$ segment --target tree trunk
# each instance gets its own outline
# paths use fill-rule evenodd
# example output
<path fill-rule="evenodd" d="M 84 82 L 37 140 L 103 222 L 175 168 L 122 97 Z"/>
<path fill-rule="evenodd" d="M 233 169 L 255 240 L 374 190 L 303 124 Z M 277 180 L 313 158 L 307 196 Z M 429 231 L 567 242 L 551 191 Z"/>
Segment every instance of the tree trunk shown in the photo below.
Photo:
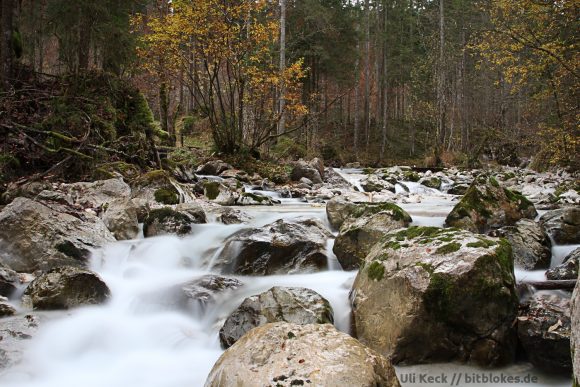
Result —
<path fill-rule="evenodd" d="M 1 0 L 1 9 L 0 7 L 1 14 L 0 18 L 1 24 L 1 33 L 2 35 L 0 45 L 0 60 L 1 72 L 0 76 L 3 90 L 7 90 L 10 86 L 11 81 L 13 74 L 14 53 L 12 47 L 13 20 L 14 0 Z"/>
<path fill-rule="evenodd" d="M 283 77 L 286 69 L 286 0 L 280 0 L 280 63 L 279 65 L 280 73 L 282 77 L 280 83 L 279 110 L 278 135 L 279 135 L 285 132 L 285 95 L 286 91 L 285 82 Z"/>
<path fill-rule="evenodd" d="M 446 109 L 445 94 L 445 83 L 444 50 L 445 43 L 444 26 L 444 0 L 439 0 L 439 58 L 438 71 L 437 94 L 438 116 L 438 120 L 436 140 L 436 158 L 438 158 L 440 149 L 444 144 L 446 133 L 446 114 L 445 107 Z M 437 163 L 440 160 L 436 160 Z"/>
<path fill-rule="evenodd" d="M 365 74 L 364 109 L 364 124 L 366 143 L 366 148 L 368 149 L 370 141 L 370 0 L 365 0 L 365 14 L 366 12 L 365 21 Z"/>

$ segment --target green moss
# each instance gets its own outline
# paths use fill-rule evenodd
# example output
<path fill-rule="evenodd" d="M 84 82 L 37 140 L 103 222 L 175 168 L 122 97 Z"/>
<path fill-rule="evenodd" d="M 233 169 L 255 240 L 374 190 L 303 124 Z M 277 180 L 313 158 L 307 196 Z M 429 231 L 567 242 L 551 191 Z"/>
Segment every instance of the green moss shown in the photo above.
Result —
<path fill-rule="evenodd" d="M 295 339 L 296 337 L 296 335 L 292 332 L 291 331 L 287 333 L 288 340 L 289 339 Z"/>
<path fill-rule="evenodd" d="M 526 198 L 525 196 L 520 193 L 516 191 L 512 191 L 506 188 L 504 188 L 504 192 L 509 200 L 518 204 L 518 208 L 525 211 L 526 210 L 531 206 L 533 207 L 533 203 Z"/>
<path fill-rule="evenodd" d="M 368 277 L 372 280 L 374 280 L 379 281 L 383 279 L 385 270 L 384 266 L 379 262 L 377 261 L 373 261 L 369 266 L 367 272 Z"/>
<path fill-rule="evenodd" d="M 394 234 L 389 234 L 391 237 L 394 236 L 396 240 L 401 241 L 407 239 L 412 240 L 410 239 L 422 238 L 423 240 L 427 239 L 431 241 L 435 238 L 439 237 L 446 238 L 452 238 L 454 233 L 460 231 L 459 229 L 455 228 L 442 228 L 430 226 L 411 226 L 406 229 L 399 231 Z"/>
<path fill-rule="evenodd" d="M 350 214 L 352 217 L 359 218 L 363 216 L 367 216 L 376 214 L 380 212 L 386 212 L 391 213 L 394 219 L 398 221 L 403 221 L 409 224 L 412 220 L 409 214 L 400 207 L 395 204 L 386 202 L 381 203 L 357 203 L 357 205 L 353 207 Z"/>
<path fill-rule="evenodd" d="M 504 271 L 508 273 L 513 273 L 514 268 L 514 264 L 512 251 L 512 247 L 508 240 L 501 238 L 499 242 L 499 246 L 495 250 L 495 254 L 499 263 Z"/>
<path fill-rule="evenodd" d="M 420 267 L 422 268 L 430 274 L 432 274 L 433 273 L 435 268 L 430 264 L 422 262 L 420 262 L 415 264 L 416 267 Z"/>
<path fill-rule="evenodd" d="M 498 182 L 495 178 L 496 177 L 490 176 L 489 179 L 490 184 L 495 187 L 497 188 L 501 187 L 500 186 Z"/>
<path fill-rule="evenodd" d="M 430 177 L 432 178 L 424 179 L 421 183 L 421 184 L 427 187 L 433 188 L 436 189 L 440 189 L 442 183 L 440 178 L 436 177 Z"/>
<path fill-rule="evenodd" d="M 164 185 L 170 182 L 170 178 L 168 173 L 163 170 L 154 170 L 146 173 L 142 175 L 135 180 L 135 184 L 142 187 L 155 184 Z"/>
<path fill-rule="evenodd" d="M 217 198 L 220 192 L 220 183 L 218 182 L 212 181 L 214 182 L 206 182 L 204 185 L 204 189 L 205 195 L 208 199 L 213 200 Z"/>
<path fill-rule="evenodd" d="M 435 317 L 439 321 L 448 321 L 452 318 L 452 314 L 455 304 L 455 294 L 456 290 L 451 278 L 450 279 L 446 273 L 434 273 L 431 274 L 430 281 L 428 288 L 424 295 L 424 303 L 427 311 Z"/>
<path fill-rule="evenodd" d="M 158 189 L 154 192 L 154 196 L 156 201 L 163 204 L 172 205 L 179 203 L 179 194 L 175 187 L 171 186 L 166 186 L 166 187 Z"/>
<path fill-rule="evenodd" d="M 395 241 L 389 241 L 384 244 L 385 249 L 386 248 L 389 248 L 394 250 L 398 250 L 401 248 L 401 244 L 399 242 Z"/>
<path fill-rule="evenodd" d="M 406 181 L 417 182 L 421 179 L 420 178 L 419 174 L 413 171 L 405 171 L 403 172 L 404 180 Z"/>
<path fill-rule="evenodd" d="M 254 194 L 249 192 L 245 192 L 240 195 L 243 197 L 248 197 L 259 203 L 261 203 L 268 200 L 268 198 L 263 196 Z"/>
<path fill-rule="evenodd" d="M 479 248 L 488 248 L 496 245 L 496 242 L 483 238 L 478 238 L 480 239 L 476 242 L 471 242 L 467 243 L 466 247 Z"/>
<path fill-rule="evenodd" d="M 452 242 L 442 246 L 438 248 L 435 252 L 436 254 L 440 254 L 444 255 L 445 254 L 449 254 L 457 251 L 461 248 L 461 244 L 456 242 Z"/>
<path fill-rule="evenodd" d="M 375 169 L 373 168 L 364 168 L 363 171 L 363 173 L 369 175 L 374 173 L 375 171 Z"/>

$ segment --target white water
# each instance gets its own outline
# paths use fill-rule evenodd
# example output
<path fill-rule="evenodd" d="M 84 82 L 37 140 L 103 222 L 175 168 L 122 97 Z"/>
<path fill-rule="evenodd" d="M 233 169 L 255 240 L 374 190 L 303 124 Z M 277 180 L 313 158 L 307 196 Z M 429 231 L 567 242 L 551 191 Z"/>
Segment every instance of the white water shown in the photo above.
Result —
<path fill-rule="evenodd" d="M 101 275 L 112 291 L 112 299 L 105 305 L 53 313 L 50 321 L 42 324 L 38 335 L 30 341 L 22 364 L 0 374 L 0 385 L 8 387 L 117 387 L 169 387 L 202 386 L 209 371 L 222 352 L 218 339 L 218 332 L 225 318 L 247 297 L 264 291 L 275 285 L 307 287 L 316 291 L 329 300 L 334 310 L 335 326 L 348 333 L 350 325 L 350 308 L 348 296 L 356 272 L 343 272 L 331 251 L 335 240 L 329 239 L 327 245 L 330 270 L 312 274 L 259 277 L 236 277 L 244 283 L 244 287 L 219 295 L 215 303 L 204 310 L 180 308 L 173 302 L 171 288 L 208 273 L 209 261 L 223 245 L 223 241 L 228 235 L 248 225 L 211 224 L 194 226 L 193 235 L 183 238 L 166 236 L 116 243 L 93 254 L 92 269 Z M 324 206 L 294 203 L 281 206 L 241 208 L 253 217 L 252 227 L 261 226 L 281 218 L 288 219 L 303 216 L 318 218 L 329 227 Z M 400 204 L 413 216 L 413 224 L 440 226 L 455 203 L 450 196 L 429 192 L 420 194 L 420 203 Z M 438 364 L 396 368 L 400 377 L 407 373 L 438 375 L 442 373 L 449 376 L 458 372 L 467 374 L 482 371 L 470 366 L 453 364 Z M 527 364 L 518 364 L 493 372 L 520 375 L 531 373 L 539 378 L 535 386 L 569 386 L 569 379 L 548 377 L 539 373 Z M 342 170 L 346 177 L 360 186 L 359 170 L 352 174 Z M 515 272 L 520 276 L 536 275 L 533 272 Z M 420 386 L 425 384 L 408 382 L 402 386 Z M 492 386 L 488 383 L 473 386 Z M 449 384 L 428 384 L 435 386 Z"/>

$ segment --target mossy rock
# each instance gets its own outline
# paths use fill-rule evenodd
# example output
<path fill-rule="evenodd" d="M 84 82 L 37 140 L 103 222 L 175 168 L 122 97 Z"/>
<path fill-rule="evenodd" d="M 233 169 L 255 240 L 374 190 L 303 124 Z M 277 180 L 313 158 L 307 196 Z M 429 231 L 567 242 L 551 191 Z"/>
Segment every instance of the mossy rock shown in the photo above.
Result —
<path fill-rule="evenodd" d="M 141 175 L 134 180 L 133 185 L 140 187 L 146 187 L 150 186 L 155 187 L 163 187 L 171 185 L 171 177 L 168 171 L 162 170 L 153 170 Z"/>
<path fill-rule="evenodd" d="M 215 181 L 212 181 L 204 183 L 204 195 L 210 200 L 214 200 L 219 196 L 221 183 Z"/>
<path fill-rule="evenodd" d="M 403 171 L 403 175 L 404 181 L 418 182 L 421 178 L 419 174 L 416 172 L 409 170 L 405 170 L 407 171 Z"/>
<path fill-rule="evenodd" d="M 162 204 L 171 205 L 178 204 L 180 200 L 179 197 L 179 193 L 174 186 L 165 186 L 165 187 L 157 189 L 154 193 L 155 200 Z"/>
<path fill-rule="evenodd" d="M 441 187 L 442 182 L 440 178 L 436 177 L 429 177 L 431 178 L 426 178 L 422 180 L 420 184 L 427 187 L 439 190 Z"/>
<path fill-rule="evenodd" d="M 537 214 L 534 205 L 529 200 L 519 193 L 500 186 L 495 178 L 480 175 L 473 182 L 461 200 L 453 209 L 446 219 L 446 225 L 465 229 L 474 232 L 485 233 L 492 229 L 496 229 L 505 226 L 514 224 L 519 220 L 523 218 L 528 218 L 533 219 Z"/>
<path fill-rule="evenodd" d="M 355 328 L 360 341 L 384 355 L 392 358 L 394 363 L 403 362 L 412 363 L 462 361 L 488 366 L 495 366 L 512 362 L 515 355 L 515 331 L 512 324 L 517 314 L 518 300 L 516 292 L 511 246 L 506 240 L 486 238 L 464 230 L 429 227 L 411 227 L 387 235 L 382 242 L 377 243 L 365 259 L 365 264 L 358 274 L 351 293 Z"/>
<path fill-rule="evenodd" d="M 160 209 L 155 209 L 150 211 L 144 222 L 143 229 L 145 237 L 149 237 L 167 234 L 185 235 L 190 233 L 192 229 L 191 225 L 194 221 L 191 217 L 184 213 L 176 211 L 169 207 L 165 207 Z"/>
<path fill-rule="evenodd" d="M 138 177 L 141 172 L 139 167 L 135 165 L 119 161 L 120 162 L 115 162 L 102 164 L 97 167 L 93 176 L 95 179 L 100 180 L 115 178 L 121 175 L 125 181 L 129 182 Z"/>

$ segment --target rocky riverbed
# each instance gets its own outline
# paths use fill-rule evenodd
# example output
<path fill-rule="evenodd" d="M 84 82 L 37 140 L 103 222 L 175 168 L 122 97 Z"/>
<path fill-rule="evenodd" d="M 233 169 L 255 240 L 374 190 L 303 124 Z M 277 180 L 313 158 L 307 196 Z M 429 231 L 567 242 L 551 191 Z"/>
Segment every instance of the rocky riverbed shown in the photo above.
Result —
<path fill-rule="evenodd" d="M 217 160 L 177 174 L 158 170 L 132 178 L 120 176 L 89 183 L 31 183 L 6 191 L 0 220 L 0 383 L 9 386 L 148 386 L 311 385 L 414 386 L 422 383 L 409 377 L 425 372 L 475 374 L 484 366 L 491 374 L 533 375 L 538 381 L 529 385 L 569 386 L 574 371 L 578 379 L 578 336 L 578 291 L 571 293 L 578 274 L 580 238 L 580 199 L 577 179 L 565 173 L 540 173 L 511 167 L 492 170 L 423 170 L 406 167 L 362 169 L 355 165 L 340 169 L 326 168 L 319 159 L 294 163 L 291 184 L 277 184 Z"/>

